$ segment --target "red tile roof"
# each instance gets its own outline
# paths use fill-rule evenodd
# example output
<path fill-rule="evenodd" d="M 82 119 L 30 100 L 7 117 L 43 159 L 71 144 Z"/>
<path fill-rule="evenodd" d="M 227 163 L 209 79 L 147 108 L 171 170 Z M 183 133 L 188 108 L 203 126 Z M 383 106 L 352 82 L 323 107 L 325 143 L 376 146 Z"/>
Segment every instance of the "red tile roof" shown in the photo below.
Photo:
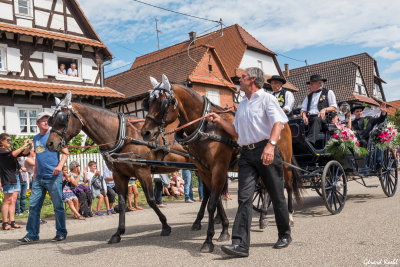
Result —
<path fill-rule="evenodd" d="M 390 107 L 387 108 L 388 114 L 393 115 L 396 113 L 396 110 L 400 110 L 400 100 L 394 100 L 396 101 L 391 101 L 387 103 L 392 106 Z"/>
<path fill-rule="evenodd" d="M 94 96 L 98 96 L 114 98 L 124 98 L 124 95 L 112 89 L 107 87 L 103 88 L 98 87 L 86 86 L 75 85 L 54 83 L 40 82 L 23 80 L 11 79 L 6 79 L 0 78 L 0 88 L 8 90 L 16 90 L 36 92 L 47 93 L 60 93 L 65 94 L 69 89 L 72 94 L 79 95 Z"/>
<path fill-rule="evenodd" d="M 361 102 L 363 102 L 371 104 L 377 106 L 379 106 L 379 103 L 373 99 L 369 97 L 361 95 L 359 95 L 355 93 L 352 94 L 355 99 Z"/>
<path fill-rule="evenodd" d="M 192 47 L 196 47 L 205 45 L 214 47 L 218 53 L 221 61 L 230 77 L 235 77 L 235 71 L 239 66 L 245 51 L 248 48 L 257 50 L 275 56 L 275 53 L 264 46 L 240 26 L 237 24 L 230 26 L 223 29 L 223 34 L 221 37 L 221 31 L 216 31 L 202 36 L 198 36 Z M 131 68 L 132 69 L 181 53 L 187 51 L 190 41 L 188 40 L 183 42 L 136 58 L 136 59 Z"/>

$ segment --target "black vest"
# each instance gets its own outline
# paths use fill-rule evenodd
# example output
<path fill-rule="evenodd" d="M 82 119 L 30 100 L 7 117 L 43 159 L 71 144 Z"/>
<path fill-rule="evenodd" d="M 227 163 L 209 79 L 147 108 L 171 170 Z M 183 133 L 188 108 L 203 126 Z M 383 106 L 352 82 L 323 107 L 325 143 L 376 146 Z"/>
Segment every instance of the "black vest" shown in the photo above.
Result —
<path fill-rule="evenodd" d="M 321 88 L 322 92 L 321 92 L 317 107 L 319 111 L 325 108 L 329 107 L 329 104 L 327 96 L 329 91 L 325 88 Z M 307 114 L 310 110 L 313 93 L 311 93 L 308 95 L 307 112 Z"/>
<path fill-rule="evenodd" d="M 285 95 L 286 97 L 286 89 L 282 88 L 278 93 L 276 96 L 273 91 L 274 96 L 278 99 L 282 96 L 282 101 L 277 100 L 279 101 L 278 102 L 281 108 L 283 108 L 285 106 L 286 100 Z"/>

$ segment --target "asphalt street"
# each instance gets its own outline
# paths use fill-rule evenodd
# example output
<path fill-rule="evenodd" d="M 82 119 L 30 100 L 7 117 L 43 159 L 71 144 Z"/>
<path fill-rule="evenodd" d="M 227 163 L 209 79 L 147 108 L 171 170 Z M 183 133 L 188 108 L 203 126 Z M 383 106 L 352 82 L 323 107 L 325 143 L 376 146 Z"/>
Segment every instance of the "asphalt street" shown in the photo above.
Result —
<path fill-rule="evenodd" d="M 54 243 L 49 240 L 55 236 L 55 226 L 54 219 L 49 219 L 47 224 L 41 226 L 40 243 L 23 246 L 17 245 L 17 240 L 25 235 L 25 229 L 9 231 L 0 231 L 0 266 L 209 266 L 213 265 L 224 266 L 354 266 L 381 265 L 400 266 L 400 197 L 399 191 L 393 198 L 386 198 L 380 186 L 373 188 L 365 188 L 353 181 L 348 183 L 348 199 L 342 212 L 337 215 L 330 215 L 317 194 L 309 189 L 304 191 L 304 205 L 300 207 L 295 206 L 295 225 L 292 229 L 293 242 L 288 248 L 279 250 L 271 248 L 278 238 L 272 210 L 268 216 L 269 226 L 263 230 L 258 229 L 258 213 L 254 213 L 252 227 L 250 256 L 246 258 L 230 258 L 221 251 L 220 246 L 231 242 L 215 243 L 215 252 L 208 254 L 200 253 L 200 248 L 205 238 L 208 218 L 204 219 L 201 231 L 191 231 L 191 225 L 195 218 L 200 203 L 185 203 L 181 200 L 168 203 L 167 207 L 162 209 L 172 229 L 171 235 L 167 237 L 160 237 L 161 226 L 155 213 L 149 208 L 139 211 L 126 213 L 126 233 L 119 244 L 109 245 L 107 241 L 115 231 L 118 223 L 118 215 L 97 217 L 82 221 L 74 220 L 69 216 L 67 220 L 68 237 L 66 241 Z M 234 200 L 223 202 L 232 226 L 237 206 L 237 183 L 232 182 L 229 191 Z M 379 184 L 378 178 L 370 178 L 366 180 L 368 184 Z M 220 232 L 221 226 L 217 224 L 215 240 Z M 23 226 L 27 220 L 18 220 Z"/>

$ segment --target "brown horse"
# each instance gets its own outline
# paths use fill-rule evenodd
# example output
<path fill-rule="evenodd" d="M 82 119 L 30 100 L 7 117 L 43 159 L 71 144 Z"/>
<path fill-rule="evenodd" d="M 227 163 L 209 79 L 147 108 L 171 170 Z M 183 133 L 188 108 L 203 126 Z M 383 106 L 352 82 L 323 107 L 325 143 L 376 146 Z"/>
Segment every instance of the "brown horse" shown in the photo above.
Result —
<path fill-rule="evenodd" d="M 57 103 L 57 108 L 52 117 L 52 130 L 47 142 L 47 146 L 50 151 L 58 151 L 82 130 L 97 144 L 105 144 L 100 147 L 103 151 L 111 148 L 119 139 L 119 135 L 118 130 L 120 121 L 117 114 L 101 108 L 89 105 L 71 102 L 71 94 L 69 92 L 63 102 Z M 120 207 L 125 207 L 128 190 L 128 186 L 129 178 L 133 176 L 138 178 L 141 184 L 149 206 L 156 212 L 162 224 L 162 230 L 161 235 L 166 236 L 170 234 L 171 228 L 167 223 L 166 218 L 156 205 L 152 186 L 151 169 L 149 166 L 140 166 L 128 163 L 111 162 L 105 157 L 107 165 L 113 173 L 114 180 L 118 193 L 118 202 Z M 119 153 L 126 153 L 122 158 L 137 158 L 137 155 L 143 155 L 141 158 L 151 160 L 161 160 L 187 163 L 190 160 L 185 156 L 169 153 L 164 156 L 162 150 L 158 153 L 152 152 L 148 146 L 126 142 Z M 109 243 L 116 243 L 120 242 L 121 236 L 125 231 L 125 208 L 120 208 L 119 219 L 117 232 L 110 238 Z M 128 124 L 126 131 L 126 136 L 144 141 L 140 134 L 140 130 L 143 123 L 136 123 L 133 125 Z M 200 222 L 203 217 L 207 198 L 206 189 L 202 205 L 197 218 L 196 223 L 193 228 L 197 231 L 201 227 Z M 169 173 L 176 169 L 157 167 L 153 173 Z M 168 148 L 182 152 L 186 152 L 179 144 L 173 144 Z M 134 120 L 138 118 L 131 116 L 127 116 L 126 120 Z M 166 142 L 174 143 L 173 137 L 169 137 Z M 172 129 L 177 125 L 171 125 Z"/>
<path fill-rule="evenodd" d="M 214 213 L 217 208 L 221 215 L 225 215 L 220 198 L 221 193 L 224 187 L 226 179 L 226 175 L 231 163 L 236 159 L 239 150 L 229 144 L 230 136 L 218 125 L 210 123 L 203 119 L 199 122 L 184 128 L 184 133 L 188 136 L 181 138 L 186 140 L 191 155 L 195 158 L 194 162 L 198 170 L 199 177 L 203 183 L 210 191 L 210 198 L 207 207 L 209 218 L 207 237 L 201 249 L 202 252 L 212 252 L 214 248 L 212 240 L 214 233 Z M 155 140 L 162 130 L 163 127 L 172 123 L 178 118 L 181 124 L 185 124 L 199 118 L 204 114 L 211 111 L 218 112 L 224 111 L 221 107 L 212 106 L 203 98 L 192 90 L 189 90 L 182 86 L 174 84 L 172 89 L 167 77 L 163 74 L 163 81 L 159 84 L 153 77 L 151 80 L 155 89 L 150 93 L 149 110 L 146 120 L 141 132 L 144 140 Z M 225 216 L 222 216 L 222 221 L 223 231 L 220 236 L 219 240 L 226 240 L 230 237 L 228 231 L 229 222 Z M 233 122 L 234 115 L 230 113 L 222 113 L 221 116 L 228 121 Z M 223 137 L 221 140 L 225 140 L 225 143 L 216 141 L 216 136 Z M 197 135 L 200 131 L 202 135 Z"/>

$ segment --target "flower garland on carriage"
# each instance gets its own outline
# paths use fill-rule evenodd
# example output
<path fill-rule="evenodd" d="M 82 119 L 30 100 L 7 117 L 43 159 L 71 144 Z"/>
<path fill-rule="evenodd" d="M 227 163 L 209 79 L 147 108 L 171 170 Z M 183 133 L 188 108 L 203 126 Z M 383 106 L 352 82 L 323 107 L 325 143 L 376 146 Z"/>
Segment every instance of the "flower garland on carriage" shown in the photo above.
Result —
<path fill-rule="evenodd" d="M 337 128 L 327 143 L 324 149 L 325 153 L 329 154 L 335 159 L 339 160 L 344 158 L 346 154 L 353 154 L 359 157 L 366 156 L 368 152 L 365 148 L 361 147 L 354 132 L 350 129 L 346 127 L 343 123 L 337 122 L 335 124 Z"/>
<path fill-rule="evenodd" d="M 382 126 L 378 127 L 374 133 L 373 134 L 373 138 L 374 146 L 379 149 L 382 150 L 389 149 L 393 149 L 395 146 L 395 137 L 397 136 L 398 132 L 394 126 L 390 123 L 383 123 Z"/>

